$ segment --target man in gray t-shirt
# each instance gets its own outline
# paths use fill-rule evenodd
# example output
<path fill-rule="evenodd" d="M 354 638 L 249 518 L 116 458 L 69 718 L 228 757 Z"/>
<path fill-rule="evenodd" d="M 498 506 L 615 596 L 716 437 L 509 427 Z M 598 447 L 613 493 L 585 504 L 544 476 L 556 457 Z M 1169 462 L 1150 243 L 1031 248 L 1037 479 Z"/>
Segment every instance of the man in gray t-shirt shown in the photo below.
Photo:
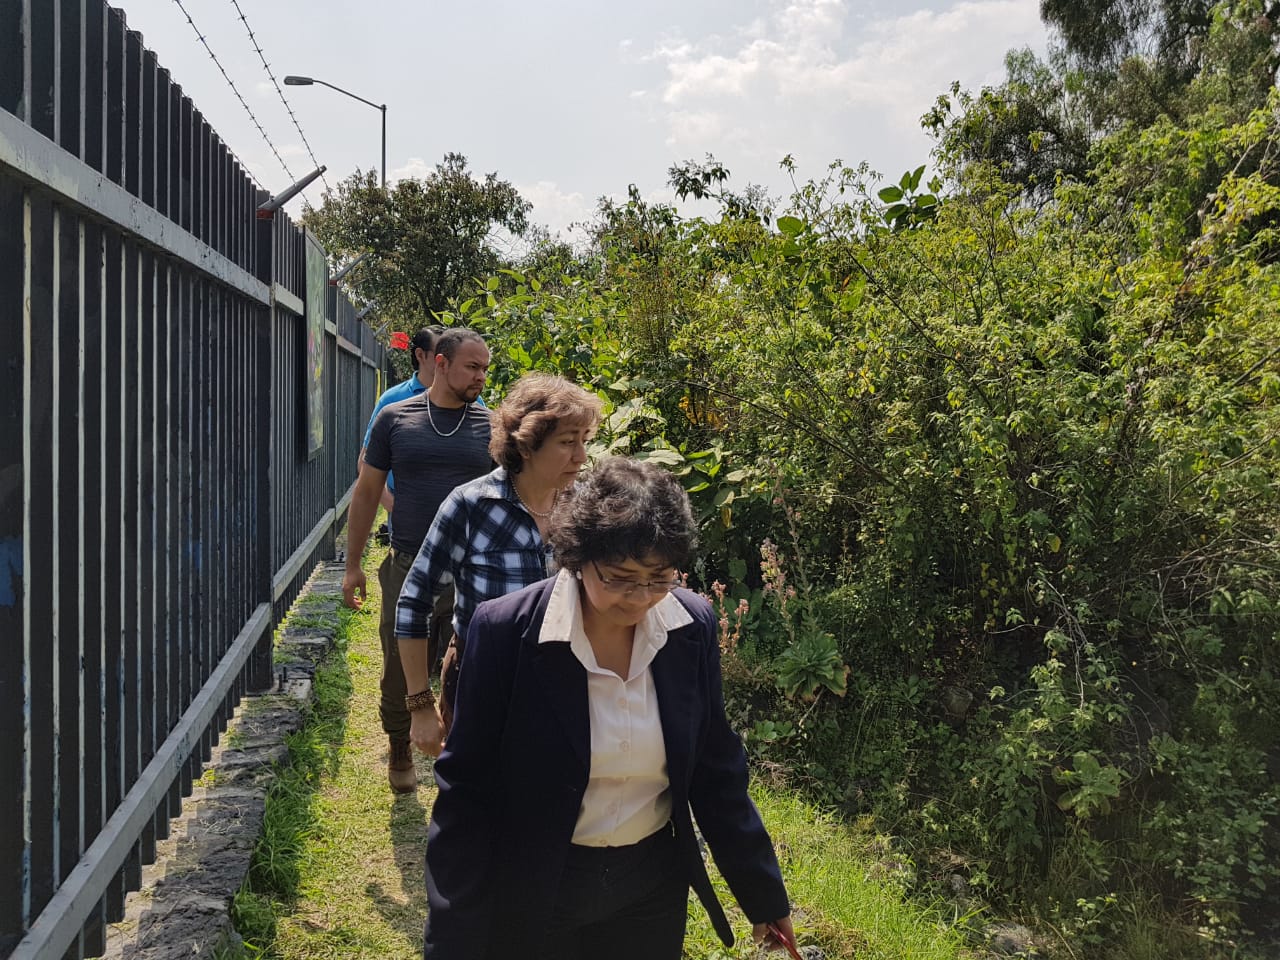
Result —
<path fill-rule="evenodd" d="M 486 409 L 473 402 L 456 409 L 436 404 L 427 392 L 386 406 L 376 418 L 365 453 L 365 466 L 396 475 L 396 494 L 392 516 L 392 549 L 416 555 L 441 503 L 456 487 L 492 470 L 492 462 L 489 451 L 490 424 Z"/>
<path fill-rule="evenodd" d="M 363 604 L 367 580 L 360 564 L 388 472 L 394 472 L 396 486 L 392 517 L 392 547 L 378 572 L 382 596 L 380 627 L 383 655 L 380 709 L 382 724 L 391 744 L 387 776 L 394 792 L 416 790 L 417 781 L 409 740 L 410 716 L 405 701 L 407 691 L 394 633 L 395 608 L 400 589 L 441 503 L 455 487 L 491 471 L 492 463 L 488 449 L 490 434 L 488 411 L 475 402 L 484 387 L 490 356 L 483 339 L 473 330 L 457 328 L 446 330 L 436 342 L 435 373 L 430 389 L 416 397 L 388 405 L 376 416 L 364 455 L 365 468 L 359 475 L 349 508 L 346 565 L 343 588 L 345 605 L 357 609 Z"/>

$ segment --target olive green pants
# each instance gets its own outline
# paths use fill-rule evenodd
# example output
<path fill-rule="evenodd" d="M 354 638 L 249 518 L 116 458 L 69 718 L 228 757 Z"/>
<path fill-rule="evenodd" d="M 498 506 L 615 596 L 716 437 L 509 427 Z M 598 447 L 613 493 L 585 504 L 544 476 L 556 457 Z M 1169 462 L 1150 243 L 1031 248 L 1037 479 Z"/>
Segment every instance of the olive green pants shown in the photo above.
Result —
<path fill-rule="evenodd" d="M 380 718 L 385 733 L 393 740 L 408 740 L 410 726 L 410 715 L 404 704 L 407 689 L 395 634 L 396 604 L 406 576 L 413 563 L 414 555 L 392 549 L 388 553 L 377 570 L 382 600 L 379 629 L 383 660 L 380 684 Z M 451 585 L 445 590 L 433 609 L 428 640 L 428 668 L 434 670 L 446 644 L 452 636 L 453 590 Z"/>

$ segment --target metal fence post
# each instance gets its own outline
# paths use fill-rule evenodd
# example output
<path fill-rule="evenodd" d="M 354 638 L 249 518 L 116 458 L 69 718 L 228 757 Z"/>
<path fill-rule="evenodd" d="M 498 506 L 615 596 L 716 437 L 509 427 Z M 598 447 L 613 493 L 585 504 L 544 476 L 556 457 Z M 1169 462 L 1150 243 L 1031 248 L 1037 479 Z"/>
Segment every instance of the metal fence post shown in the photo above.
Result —
<path fill-rule="evenodd" d="M 274 377 L 273 372 L 273 330 L 275 322 L 274 294 L 263 322 L 258 324 L 253 333 L 255 379 L 256 383 L 254 426 L 254 469 L 257 506 L 251 584 L 246 584 L 256 602 L 273 603 L 273 559 L 272 554 L 273 502 L 272 494 Z M 275 227 L 273 220 L 256 220 L 253 227 L 256 231 L 256 252 L 255 275 L 274 290 L 276 257 L 274 249 Z M 246 686 L 251 691 L 265 690 L 273 684 L 273 631 L 268 630 L 251 655 L 246 674 Z M 266 191 L 259 191 L 254 208 L 270 198 Z"/>

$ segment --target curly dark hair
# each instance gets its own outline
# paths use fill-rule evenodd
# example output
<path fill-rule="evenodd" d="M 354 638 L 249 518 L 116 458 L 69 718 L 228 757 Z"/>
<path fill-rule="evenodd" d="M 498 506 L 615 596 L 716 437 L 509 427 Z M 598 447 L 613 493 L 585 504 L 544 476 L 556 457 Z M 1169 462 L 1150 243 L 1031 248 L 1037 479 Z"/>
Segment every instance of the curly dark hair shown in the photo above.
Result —
<path fill-rule="evenodd" d="M 563 424 L 594 428 L 601 418 L 603 405 L 599 397 L 562 377 L 539 373 L 529 373 L 516 382 L 493 413 L 489 451 L 493 459 L 513 476 L 523 469 L 523 457 L 540 448 L 545 440 Z"/>
<path fill-rule="evenodd" d="M 620 457 L 604 459 L 583 475 L 568 497 L 562 499 L 551 519 L 547 538 L 561 567 L 577 573 L 588 563 L 615 563 L 631 559 L 660 562 L 678 569 L 687 569 L 692 560 L 697 543 L 697 527 L 688 497 L 675 477 L 654 465 Z"/>

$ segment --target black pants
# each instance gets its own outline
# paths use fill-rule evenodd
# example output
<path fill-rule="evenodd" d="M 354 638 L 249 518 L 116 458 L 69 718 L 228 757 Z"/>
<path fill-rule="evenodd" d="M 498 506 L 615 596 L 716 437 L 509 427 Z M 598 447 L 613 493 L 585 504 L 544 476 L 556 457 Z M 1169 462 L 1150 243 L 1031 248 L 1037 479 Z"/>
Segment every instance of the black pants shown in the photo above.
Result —
<path fill-rule="evenodd" d="M 558 960 L 680 960 L 687 916 L 688 882 L 670 824 L 635 845 L 603 848 L 572 846 L 560 884 L 558 900 L 541 955 Z"/>

